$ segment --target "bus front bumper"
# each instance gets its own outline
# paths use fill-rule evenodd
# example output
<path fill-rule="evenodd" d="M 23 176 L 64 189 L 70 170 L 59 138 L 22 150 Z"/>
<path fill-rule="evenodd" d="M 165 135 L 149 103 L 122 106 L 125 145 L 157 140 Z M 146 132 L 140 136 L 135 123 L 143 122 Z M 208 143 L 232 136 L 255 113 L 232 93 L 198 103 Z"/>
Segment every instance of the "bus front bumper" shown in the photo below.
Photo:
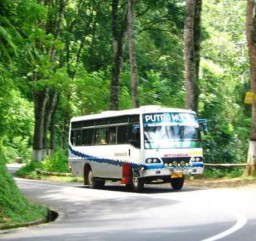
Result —
<path fill-rule="evenodd" d="M 194 165 L 187 167 L 175 167 L 171 168 L 167 167 L 161 168 L 151 168 L 143 167 L 136 173 L 139 173 L 138 177 L 146 178 L 151 177 L 159 178 L 164 177 L 176 178 L 185 175 L 198 175 L 202 174 L 204 169 L 203 165 L 204 164 L 200 165 L 199 166 L 198 164 L 194 166 Z"/>

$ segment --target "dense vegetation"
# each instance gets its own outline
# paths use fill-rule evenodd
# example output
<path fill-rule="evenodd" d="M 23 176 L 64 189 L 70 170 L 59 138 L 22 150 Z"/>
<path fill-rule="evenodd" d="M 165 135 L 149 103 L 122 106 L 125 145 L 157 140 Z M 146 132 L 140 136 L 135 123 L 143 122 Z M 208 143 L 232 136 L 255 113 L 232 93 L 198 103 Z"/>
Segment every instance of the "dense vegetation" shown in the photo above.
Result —
<path fill-rule="evenodd" d="M 47 221 L 48 209 L 44 207 L 30 203 L 19 191 L 14 181 L 9 173 L 8 173 L 4 164 L 1 159 L 0 166 L 0 180 L 1 184 L 0 189 L 0 230 L 3 229 L 12 227 L 13 228 L 21 226 L 25 223 L 31 223 L 36 221 L 43 222 Z"/>
<path fill-rule="evenodd" d="M 34 122 L 33 102 L 35 97 L 35 93 L 46 87 L 59 94 L 54 117 L 54 144 L 47 143 L 48 148 L 66 148 L 68 123 L 71 116 L 98 112 L 109 108 L 112 57 L 111 26 L 111 10 L 109 4 L 102 4 L 98 1 L 82 1 L 84 5 L 79 7 L 79 1 L 73 1 L 66 6 L 65 19 L 55 49 L 58 54 L 53 63 L 49 62 L 47 51 L 53 40 L 53 35 L 41 28 L 41 22 L 45 22 L 48 14 L 53 14 L 42 5 L 33 0 L 27 1 L 13 1 L 3 0 L 1 4 L 1 46 L 2 50 L 0 66 L 1 76 L 0 94 L 1 108 L 0 112 L 1 126 L 1 142 L 3 153 L 10 162 L 20 155 L 25 161 L 30 159 L 33 140 Z M 202 14 L 202 39 L 200 78 L 199 115 L 209 120 L 210 133 L 205 140 L 205 152 L 207 162 L 244 162 L 246 158 L 247 144 L 250 120 L 250 106 L 243 105 L 243 98 L 245 91 L 249 89 L 248 75 L 249 75 L 245 35 L 244 31 L 245 15 L 245 1 L 212 1 L 204 2 Z M 162 1 L 145 3 L 139 0 L 136 10 L 136 49 L 139 78 L 139 85 L 138 89 L 140 105 L 151 104 L 158 104 L 176 107 L 184 107 L 184 90 L 183 37 L 184 1 Z M 124 45 L 124 53 L 120 84 L 120 109 L 131 108 L 130 77 L 127 45 Z M 32 78 L 35 74 L 40 75 L 41 80 L 36 81 Z M 52 7 L 51 11 L 57 10 Z M 49 72 L 53 67 L 54 71 Z"/>
<path fill-rule="evenodd" d="M 59 149 L 66 150 L 68 124 L 71 116 L 99 112 L 110 108 L 110 91 L 113 66 L 113 51 L 112 40 L 113 34 L 111 1 L 90 0 L 51 1 L 29 0 L 1 0 L 0 5 L 0 112 L 0 144 L 1 148 L 0 171 L 0 183 L 9 183 L 16 190 L 14 185 L 4 169 L 4 160 L 10 162 L 21 156 L 24 162 L 32 159 L 32 146 L 36 144 L 50 150 Z M 249 136 L 251 107 L 243 104 L 244 93 L 249 89 L 249 68 L 245 32 L 245 13 L 246 1 L 236 0 L 203 0 L 202 24 L 201 61 L 199 78 L 199 116 L 209 120 L 209 132 L 204 141 L 205 161 L 212 163 L 236 163 L 245 162 Z M 139 82 L 138 93 L 140 105 L 156 104 L 175 107 L 184 107 L 185 91 L 183 49 L 183 36 L 185 0 L 156 0 L 145 1 L 141 0 L 136 3 L 135 33 L 137 68 Z M 127 39 L 124 37 L 122 66 L 120 75 L 119 108 L 124 109 L 132 107 L 130 84 L 130 72 Z M 42 112 L 40 103 L 44 103 L 44 110 L 51 110 L 46 113 L 46 138 L 37 144 L 35 122 Z M 125 5 L 121 5 L 117 17 L 117 32 L 121 34 Z M 8 199 L 8 195 L 1 187 L 0 196 Z M 21 196 L 17 196 L 26 207 L 27 202 Z M 0 213 L 0 217 L 7 214 Z"/>

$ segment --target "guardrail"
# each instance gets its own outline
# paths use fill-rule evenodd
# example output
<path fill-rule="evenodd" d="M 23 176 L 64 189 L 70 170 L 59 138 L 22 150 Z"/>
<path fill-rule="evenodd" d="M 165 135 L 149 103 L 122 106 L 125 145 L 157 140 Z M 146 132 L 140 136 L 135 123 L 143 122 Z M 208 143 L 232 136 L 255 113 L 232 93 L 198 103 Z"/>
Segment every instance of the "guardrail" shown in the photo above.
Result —
<path fill-rule="evenodd" d="M 242 163 L 221 163 L 223 164 L 217 163 L 204 163 L 204 166 L 215 167 L 244 167 L 251 166 L 255 166 L 256 164 Z"/>

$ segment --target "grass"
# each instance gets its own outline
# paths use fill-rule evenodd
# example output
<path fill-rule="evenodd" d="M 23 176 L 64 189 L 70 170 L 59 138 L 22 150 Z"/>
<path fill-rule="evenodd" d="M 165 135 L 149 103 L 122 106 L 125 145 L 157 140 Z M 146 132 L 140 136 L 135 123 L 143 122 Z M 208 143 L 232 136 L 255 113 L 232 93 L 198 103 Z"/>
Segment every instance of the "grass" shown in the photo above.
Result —
<path fill-rule="evenodd" d="M 42 206 L 34 204 L 27 200 L 23 194 L 20 191 L 16 185 L 12 177 L 7 170 L 4 163 L 0 163 L 0 184 L 1 182 L 0 189 L 0 230 L 10 228 L 19 227 L 31 222 L 38 221 L 46 221 L 48 216 L 48 209 Z"/>
<path fill-rule="evenodd" d="M 244 168 L 242 167 L 205 167 L 204 171 L 203 176 L 207 178 L 235 178 L 242 177 L 244 170 Z"/>
<path fill-rule="evenodd" d="M 32 161 L 28 163 L 16 172 L 15 175 L 19 177 L 31 179 L 46 180 L 54 181 L 71 182 L 83 182 L 83 178 L 70 175 L 70 176 L 65 175 L 65 173 L 61 172 L 59 172 L 59 175 L 52 175 L 48 174 L 46 175 L 42 173 L 37 171 L 39 169 L 43 171 L 50 172 L 56 172 L 56 168 L 53 169 L 53 168 L 47 166 L 47 168 L 46 169 L 45 160 L 43 163 L 35 162 L 37 161 Z M 62 170 L 67 170 L 64 168 L 62 168 Z M 63 175 L 60 174 L 64 173 L 63 174 Z"/>

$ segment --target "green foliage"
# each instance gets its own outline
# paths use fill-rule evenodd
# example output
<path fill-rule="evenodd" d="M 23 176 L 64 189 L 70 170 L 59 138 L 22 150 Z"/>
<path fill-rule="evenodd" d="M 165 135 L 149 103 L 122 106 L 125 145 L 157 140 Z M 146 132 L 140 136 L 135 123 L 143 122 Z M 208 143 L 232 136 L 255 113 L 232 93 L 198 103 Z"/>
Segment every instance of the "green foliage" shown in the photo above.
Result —
<path fill-rule="evenodd" d="M 239 33 L 244 32 L 245 12 L 244 12 L 246 1 L 228 1 L 223 2 L 210 1 L 204 2 L 202 21 L 205 39 L 202 43 L 201 57 L 200 86 L 200 96 L 199 111 L 201 116 L 208 119 L 209 123 L 209 133 L 204 139 L 205 161 L 211 163 L 240 163 L 246 161 L 246 154 L 248 147 L 248 140 L 250 125 L 250 113 L 247 108 L 243 103 L 243 94 L 248 84 L 248 70 L 247 53 L 245 52 L 246 44 L 245 36 Z M 217 173 L 221 170 L 213 170 Z M 221 21 L 226 18 L 226 21 Z"/>
<path fill-rule="evenodd" d="M 244 168 L 234 167 L 230 168 L 220 167 L 206 167 L 203 174 L 204 177 L 213 178 L 224 178 L 222 177 L 231 178 L 240 177 L 243 173 L 244 172 Z"/>
<path fill-rule="evenodd" d="M 22 157 L 25 161 L 31 157 L 31 141 L 33 133 L 33 121 L 34 117 L 33 114 L 32 103 L 25 99 L 18 90 L 13 88 L 7 94 L 3 91 L 4 98 L 8 99 L 0 99 L 0 103 L 5 107 L 0 114 L 2 114 L 1 123 L 3 128 L 2 133 L 2 140 L 3 150 L 4 154 L 8 160 L 10 162 L 14 161 L 16 157 Z"/>
<path fill-rule="evenodd" d="M 79 74 L 73 81 L 69 90 L 69 95 L 70 97 L 67 104 L 71 105 L 73 115 L 80 115 L 99 112 L 100 111 L 107 110 L 109 106 L 108 101 L 109 103 L 110 81 L 106 77 L 104 72 L 98 72 L 88 73 L 82 69 Z"/>
<path fill-rule="evenodd" d="M 59 149 L 50 156 L 49 156 L 42 161 L 43 162 L 31 161 L 29 162 L 17 171 L 16 174 L 17 176 L 22 177 L 36 178 L 40 178 L 37 173 L 37 169 L 38 169 L 49 172 L 61 172 L 65 173 L 68 172 L 68 166 L 67 155 L 63 150 Z"/>
<path fill-rule="evenodd" d="M 36 161 L 31 161 L 29 162 L 17 171 L 16 171 L 15 175 L 20 176 L 18 177 L 37 178 L 36 169 L 41 169 L 41 163 Z"/>
<path fill-rule="evenodd" d="M 21 193 L 18 189 L 14 181 L 9 173 L 6 168 L 3 162 L 0 159 L 0 184 L 1 182 L 0 189 L 0 230 L 7 228 L 11 225 L 13 227 L 20 226 L 24 223 L 29 222 L 40 219 L 41 220 L 46 220 L 47 214 L 48 212 L 46 208 L 30 203 Z M 0 157 L 2 156 L 0 149 Z"/>
<path fill-rule="evenodd" d="M 63 172 L 65 173 L 69 171 L 68 168 L 67 154 L 62 150 L 57 150 L 56 152 L 42 161 L 41 165 L 41 169 L 45 171 L 54 172 Z"/>
<path fill-rule="evenodd" d="M 160 73 L 156 73 L 152 70 L 146 73 L 146 78 L 141 78 L 142 85 L 139 86 L 139 95 L 141 103 L 141 105 L 153 104 L 160 105 L 169 106 L 182 107 L 184 104 L 184 89 L 177 89 L 174 93 L 171 89 L 171 82 L 166 79 L 163 78 Z"/>

